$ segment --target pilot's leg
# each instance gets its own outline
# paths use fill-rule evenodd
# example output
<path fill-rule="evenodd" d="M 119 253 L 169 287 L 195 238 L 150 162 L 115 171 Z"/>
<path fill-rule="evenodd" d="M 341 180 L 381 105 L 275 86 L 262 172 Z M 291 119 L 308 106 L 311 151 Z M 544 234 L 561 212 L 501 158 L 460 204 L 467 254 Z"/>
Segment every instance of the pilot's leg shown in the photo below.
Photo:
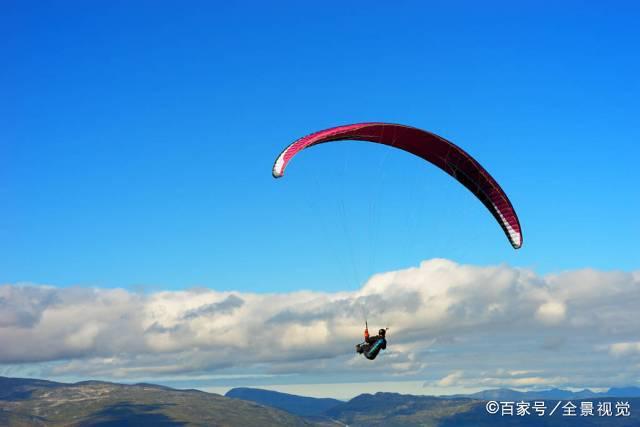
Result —
<path fill-rule="evenodd" d="M 364 353 L 368 351 L 369 351 L 370 346 L 367 342 L 356 345 L 356 352 L 360 354 Z"/>

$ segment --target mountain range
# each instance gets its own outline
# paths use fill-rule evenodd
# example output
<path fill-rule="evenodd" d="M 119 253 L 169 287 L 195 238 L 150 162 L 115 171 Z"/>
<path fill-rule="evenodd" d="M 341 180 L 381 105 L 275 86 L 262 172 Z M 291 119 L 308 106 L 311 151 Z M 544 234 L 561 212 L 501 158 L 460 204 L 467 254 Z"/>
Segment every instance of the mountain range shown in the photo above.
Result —
<path fill-rule="evenodd" d="M 43 380 L 0 377 L 0 426 L 115 426 L 124 425 L 147 426 L 322 426 L 327 427 L 346 426 L 421 426 L 436 427 L 541 426 L 552 427 L 570 425 L 593 427 L 640 427 L 640 387 L 613 388 L 601 393 L 584 390 L 575 392 L 557 389 L 532 392 L 523 392 L 507 389 L 490 390 L 463 396 L 420 396 L 391 393 L 362 394 L 346 402 L 334 399 L 306 397 L 260 389 L 240 388 L 230 390 L 225 396 L 194 390 L 179 390 L 152 384 L 138 384 L 128 385 L 106 382 L 90 381 L 68 384 Z M 579 409 L 582 401 L 593 401 L 594 407 L 599 400 L 614 404 L 623 402 L 629 405 L 630 416 L 615 416 L 615 412 L 610 416 L 584 416 L 564 417 L 560 410 L 555 414 L 541 418 L 533 414 L 526 416 L 505 416 L 487 413 L 486 400 L 507 401 L 523 401 L 544 400 L 550 409 L 558 401 L 572 401 Z"/>
<path fill-rule="evenodd" d="M 601 393 L 584 390 L 576 392 L 558 389 L 528 392 L 521 392 L 509 389 L 488 390 L 470 395 L 450 396 L 420 396 L 391 393 L 362 394 L 346 402 L 339 402 L 327 408 L 329 402 L 325 399 L 306 398 L 304 413 L 294 404 L 301 397 L 278 392 L 247 388 L 230 390 L 225 396 L 240 396 L 244 399 L 286 410 L 294 414 L 303 416 L 317 403 L 314 409 L 315 417 L 309 421 L 337 422 L 343 425 L 356 426 L 437 426 L 441 427 L 540 426 L 552 427 L 570 425 L 594 427 L 598 426 L 633 427 L 640 426 L 640 415 L 636 414 L 633 408 L 640 408 L 640 388 L 634 387 L 613 388 Z M 562 408 L 550 416 L 539 417 L 531 410 L 531 415 L 521 417 L 516 415 L 510 416 L 492 415 L 487 412 L 486 404 L 489 400 L 514 402 L 527 401 L 544 401 L 548 407 L 547 414 L 559 400 L 564 404 L 570 401 L 579 409 L 583 401 L 592 401 L 596 415 L 598 401 L 611 402 L 613 409 L 618 401 L 629 402 L 632 414 L 628 417 L 615 416 L 615 408 L 611 416 L 603 417 L 599 416 L 583 417 L 577 408 L 575 417 L 564 417 Z"/>

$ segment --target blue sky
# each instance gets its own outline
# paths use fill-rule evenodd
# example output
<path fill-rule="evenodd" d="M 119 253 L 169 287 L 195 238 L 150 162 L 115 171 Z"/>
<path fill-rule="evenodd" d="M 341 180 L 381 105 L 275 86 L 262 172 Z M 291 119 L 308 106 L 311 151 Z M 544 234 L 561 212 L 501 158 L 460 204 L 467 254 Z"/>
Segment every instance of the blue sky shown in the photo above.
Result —
<path fill-rule="evenodd" d="M 276 292 L 306 289 L 333 291 L 355 289 L 373 273 L 407 267 L 436 256 L 479 265 L 507 263 L 545 273 L 589 267 L 604 270 L 634 270 L 640 265 L 637 239 L 640 234 L 638 181 L 640 68 L 637 4 L 621 2 L 612 7 L 595 1 L 523 4 L 466 2 L 336 3 L 279 2 L 231 5 L 220 2 L 137 2 L 58 2 L 36 3 L 4 2 L 0 20 L 0 49 L 5 65 L 0 74 L 0 196 L 4 201 L 0 217 L 0 282 L 154 289 L 176 289 L 200 286 L 239 291 Z M 295 159 L 282 181 L 270 177 L 272 161 L 289 142 L 316 129 L 360 121 L 387 121 L 412 125 L 441 134 L 473 154 L 501 183 L 521 216 L 525 247 L 515 253 L 482 205 L 444 173 L 402 153 L 352 142 L 314 148 Z"/>

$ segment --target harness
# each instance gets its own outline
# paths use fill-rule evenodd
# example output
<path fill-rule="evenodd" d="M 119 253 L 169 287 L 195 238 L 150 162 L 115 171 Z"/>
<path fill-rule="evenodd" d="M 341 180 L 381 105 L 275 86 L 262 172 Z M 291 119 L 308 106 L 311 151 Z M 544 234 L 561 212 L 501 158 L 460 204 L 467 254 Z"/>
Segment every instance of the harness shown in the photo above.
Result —
<path fill-rule="evenodd" d="M 364 354 L 367 359 L 371 360 L 375 359 L 375 358 L 379 352 L 382 345 L 385 340 L 384 338 L 379 338 L 374 344 L 369 351 Z"/>

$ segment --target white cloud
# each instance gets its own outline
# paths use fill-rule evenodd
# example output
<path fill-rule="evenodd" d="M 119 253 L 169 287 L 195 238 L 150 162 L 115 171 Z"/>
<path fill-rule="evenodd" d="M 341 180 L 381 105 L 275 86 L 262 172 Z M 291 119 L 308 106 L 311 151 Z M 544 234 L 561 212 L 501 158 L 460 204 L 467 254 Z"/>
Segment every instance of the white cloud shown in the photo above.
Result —
<path fill-rule="evenodd" d="M 565 320 L 566 310 L 566 306 L 562 302 L 554 301 L 549 301 L 539 306 L 536 312 L 536 318 L 543 323 L 550 325 L 558 324 Z"/>
<path fill-rule="evenodd" d="M 435 383 L 439 386 L 445 387 L 449 387 L 459 385 L 461 379 L 462 379 L 463 375 L 463 371 L 454 371 L 438 381 Z"/>
<path fill-rule="evenodd" d="M 473 374 L 469 375 L 460 370 L 454 371 L 437 381 L 425 383 L 425 387 L 434 386 L 449 388 L 458 387 L 464 389 L 468 389 L 481 387 L 486 389 L 500 387 L 525 388 L 536 388 L 553 387 L 567 383 L 568 377 L 542 376 L 531 376 L 529 371 L 506 371 L 502 369 L 498 369 L 488 372 L 482 372 L 482 375 Z"/>
<path fill-rule="evenodd" d="M 21 285 L 0 285 L 0 359 L 5 373 L 18 367 L 39 368 L 43 376 L 74 376 L 80 378 L 140 378 L 194 376 L 215 373 L 222 375 L 252 372 L 256 375 L 297 375 L 300 381 L 311 379 L 365 381 L 374 374 L 382 379 L 397 381 L 398 377 L 444 386 L 522 386 L 563 385 L 599 387 L 639 373 L 637 364 L 611 365 L 609 358 L 624 358 L 640 354 L 640 335 L 636 326 L 640 320 L 640 274 L 583 270 L 541 277 L 531 271 L 502 265 L 485 267 L 462 265 L 436 258 L 413 268 L 375 275 L 358 291 L 329 293 L 308 291 L 266 294 L 199 289 L 141 294 L 119 289 L 56 288 L 49 286 Z M 373 329 L 390 325 L 388 349 L 373 363 L 355 355 L 352 347 L 361 339 L 363 314 Z"/>

